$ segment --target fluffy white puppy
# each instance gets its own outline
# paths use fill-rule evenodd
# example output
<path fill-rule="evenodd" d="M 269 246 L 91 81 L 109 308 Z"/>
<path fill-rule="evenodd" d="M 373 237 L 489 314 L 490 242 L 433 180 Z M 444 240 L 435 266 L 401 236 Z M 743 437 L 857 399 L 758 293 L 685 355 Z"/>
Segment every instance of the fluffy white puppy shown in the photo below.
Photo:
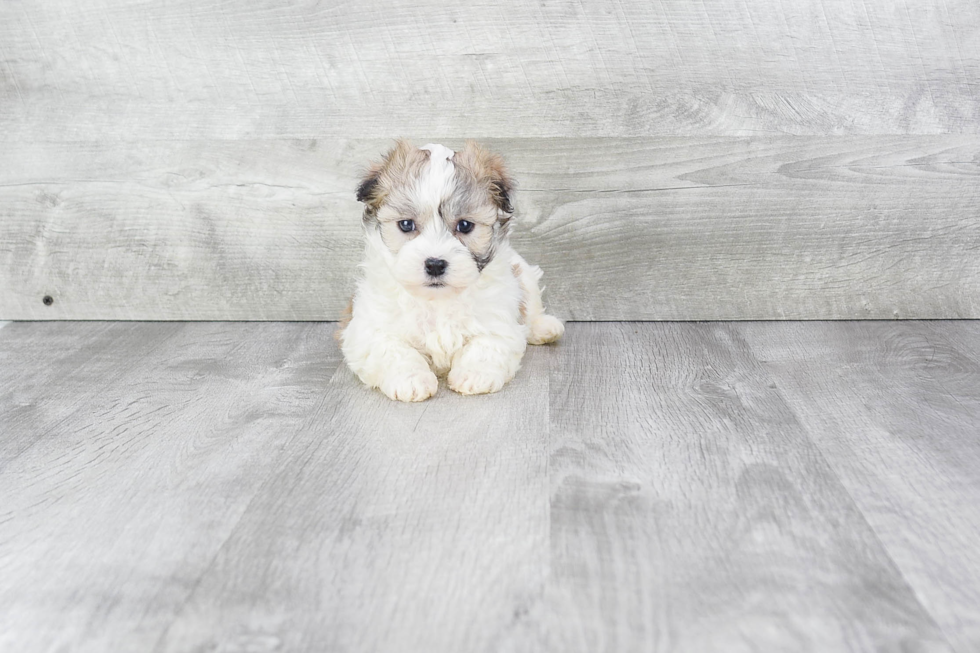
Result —
<path fill-rule="evenodd" d="M 465 395 L 498 392 L 518 371 L 527 343 L 542 344 L 556 340 L 564 333 L 563 323 L 544 312 L 538 283 L 543 271 L 525 262 L 509 245 L 508 229 L 513 210 L 509 199 L 512 185 L 500 158 L 469 141 L 460 153 L 432 143 L 419 149 L 402 140 L 378 164 L 372 166 L 358 189 L 357 199 L 364 203 L 365 255 L 348 320 L 337 333 L 346 362 L 364 383 L 399 401 L 422 401 L 437 393 L 439 376 L 445 376 L 450 388 Z"/>

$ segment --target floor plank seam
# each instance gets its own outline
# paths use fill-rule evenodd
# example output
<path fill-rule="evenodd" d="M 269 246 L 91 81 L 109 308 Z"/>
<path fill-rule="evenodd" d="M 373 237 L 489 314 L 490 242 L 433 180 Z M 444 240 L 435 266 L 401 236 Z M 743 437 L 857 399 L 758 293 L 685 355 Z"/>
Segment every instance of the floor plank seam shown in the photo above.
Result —
<path fill-rule="evenodd" d="M 275 479 L 279 478 L 282 461 L 289 456 L 289 445 L 300 437 L 302 433 L 307 433 L 320 415 L 327 400 L 331 396 L 329 392 L 323 392 L 311 414 L 282 447 L 278 449 L 276 461 L 269 468 L 264 480 L 258 484 L 248 501 L 209 561 L 201 570 L 196 580 L 179 606 L 173 611 L 174 615 L 159 637 L 151 650 L 155 653 L 163 651 L 161 647 L 174 626 L 180 622 L 187 606 L 194 598 L 201 584 L 222 554 L 238 533 L 243 520 L 250 515 L 250 511 L 258 498 L 264 495 Z M 319 438 L 312 441 L 307 448 L 309 455 L 304 452 L 304 467 L 310 460 L 317 449 L 325 442 L 327 438 Z M 333 360 L 333 369 L 324 385 L 330 387 L 330 382 L 343 364 L 338 349 Z M 331 426 L 336 418 L 336 411 L 328 422 Z M 332 337 L 328 346 L 335 346 Z M 293 476 L 298 479 L 301 469 Z M 331 432 L 328 426 L 326 432 Z"/>
<path fill-rule="evenodd" d="M 920 608 L 930 619 L 934 627 L 943 634 L 946 643 L 952 650 L 956 651 L 952 644 L 952 639 L 947 631 L 941 625 L 932 610 L 927 607 L 916 585 L 911 581 L 890 550 L 853 495 L 842 479 L 839 470 L 828 458 L 823 449 L 812 435 L 809 427 L 804 426 L 797 411 L 782 394 L 773 380 L 775 390 L 793 415 L 796 422 L 805 436 L 819 456 L 824 465 L 833 473 L 833 477 L 840 489 L 847 497 L 854 509 L 868 529 L 877 544 L 887 557 L 894 570 L 902 580 L 915 599 Z"/>
<path fill-rule="evenodd" d="M 886 545 L 879 532 L 871 522 L 853 494 L 844 482 L 840 470 L 832 462 L 822 447 L 793 404 L 784 394 L 769 369 L 768 365 L 760 359 L 746 339 L 745 344 L 753 354 L 769 380 L 771 388 L 778 396 L 786 408 L 792 415 L 795 422 L 822 462 L 831 473 L 839 488 L 846 496 L 878 546 L 885 555 L 895 571 L 911 593 L 918 605 L 944 639 L 944 643 L 957 653 L 961 653 L 952 645 L 953 639 L 947 630 L 943 628 L 934 612 L 928 608 L 919 590 L 896 560 L 889 546 Z"/>
<path fill-rule="evenodd" d="M 465 398 L 445 388 L 423 405 L 393 402 L 362 384 L 345 365 L 326 325 L 17 325 L 0 335 L 0 399 L 18 410 L 0 412 L 0 452 L 26 446 L 29 457 L 0 472 L 0 487 L 11 492 L 10 518 L 0 525 L 10 553 L 3 562 L 11 580 L 0 592 L 0 640 L 33 652 L 104 644 L 162 652 L 195 649 L 314 650 L 319 647 L 366 650 L 480 650 L 484 641 L 501 650 L 706 649 L 726 638 L 783 650 L 973 650 L 979 625 L 980 570 L 972 553 L 977 528 L 976 473 L 980 324 L 624 324 L 571 324 L 561 344 L 528 348 L 522 371 L 499 394 Z M 436 616 L 446 628 L 427 627 Z"/>

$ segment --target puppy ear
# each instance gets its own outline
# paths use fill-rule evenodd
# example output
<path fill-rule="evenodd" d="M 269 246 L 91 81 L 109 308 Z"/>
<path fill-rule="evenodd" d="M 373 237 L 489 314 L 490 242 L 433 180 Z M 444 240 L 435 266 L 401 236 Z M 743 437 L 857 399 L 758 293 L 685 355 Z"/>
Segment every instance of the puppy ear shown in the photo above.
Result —
<path fill-rule="evenodd" d="M 357 189 L 357 200 L 366 204 L 366 212 L 373 214 L 383 204 L 392 188 L 406 184 L 421 168 L 428 159 L 428 152 L 416 149 L 406 140 L 398 140 L 393 148 L 389 150 L 381 161 L 370 166 Z"/>
<path fill-rule="evenodd" d="M 513 182 L 502 168 L 500 173 L 492 179 L 490 184 L 491 196 L 498 207 L 504 212 L 511 215 L 514 211 L 509 198 L 513 187 Z"/>
<path fill-rule="evenodd" d="M 511 194 L 514 187 L 514 183 L 507 170 L 501 157 L 483 148 L 474 141 L 467 141 L 461 157 L 463 165 L 471 170 L 481 184 L 484 184 L 493 203 L 503 212 L 509 216 L 515 212 L 511 203 Z"/>
<path fill-rule="evenodd" d="M 380 198 L 378 196 L 380 177 L 380 169 L 375 165 L 365 176 L 358 187 L 356 197 L 358 201 L 364 203 L 370 208 L 376 208 Z"/>

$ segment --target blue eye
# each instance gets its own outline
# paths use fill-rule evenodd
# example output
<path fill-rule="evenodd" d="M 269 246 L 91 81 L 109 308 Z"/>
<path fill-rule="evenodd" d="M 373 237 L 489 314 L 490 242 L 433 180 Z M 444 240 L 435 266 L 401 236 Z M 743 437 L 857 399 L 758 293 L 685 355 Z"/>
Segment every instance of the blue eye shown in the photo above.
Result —
<path fill-rule="evenodd" d="M 466 220 L 460 220 L 455 227 L 457 231 L 464 234 L 468 233 L 473 230 L 474 224 Z"/>
<path fill-rule="evenodd" d="M 413 220 L 402 220 L 398 222 L 399 229 L 404 232 L 408 233 L 414 231 L 415 225 Z"/>

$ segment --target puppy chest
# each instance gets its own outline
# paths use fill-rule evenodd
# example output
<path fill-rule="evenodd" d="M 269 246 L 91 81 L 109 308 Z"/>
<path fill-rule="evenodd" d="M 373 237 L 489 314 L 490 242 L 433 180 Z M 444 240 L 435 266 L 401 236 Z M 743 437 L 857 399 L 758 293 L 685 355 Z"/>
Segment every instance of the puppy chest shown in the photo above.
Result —
<path fill-rule="evenodd" d="M 413 322 L 411 343 L 429 358 L 437 371 L 446 371 L 450 368 L 453 355 L 464 346 L 472 334 L 471 319 L 467 316 L 451 312 L 431 312 L 426 315 L 421 315 Z"/>

